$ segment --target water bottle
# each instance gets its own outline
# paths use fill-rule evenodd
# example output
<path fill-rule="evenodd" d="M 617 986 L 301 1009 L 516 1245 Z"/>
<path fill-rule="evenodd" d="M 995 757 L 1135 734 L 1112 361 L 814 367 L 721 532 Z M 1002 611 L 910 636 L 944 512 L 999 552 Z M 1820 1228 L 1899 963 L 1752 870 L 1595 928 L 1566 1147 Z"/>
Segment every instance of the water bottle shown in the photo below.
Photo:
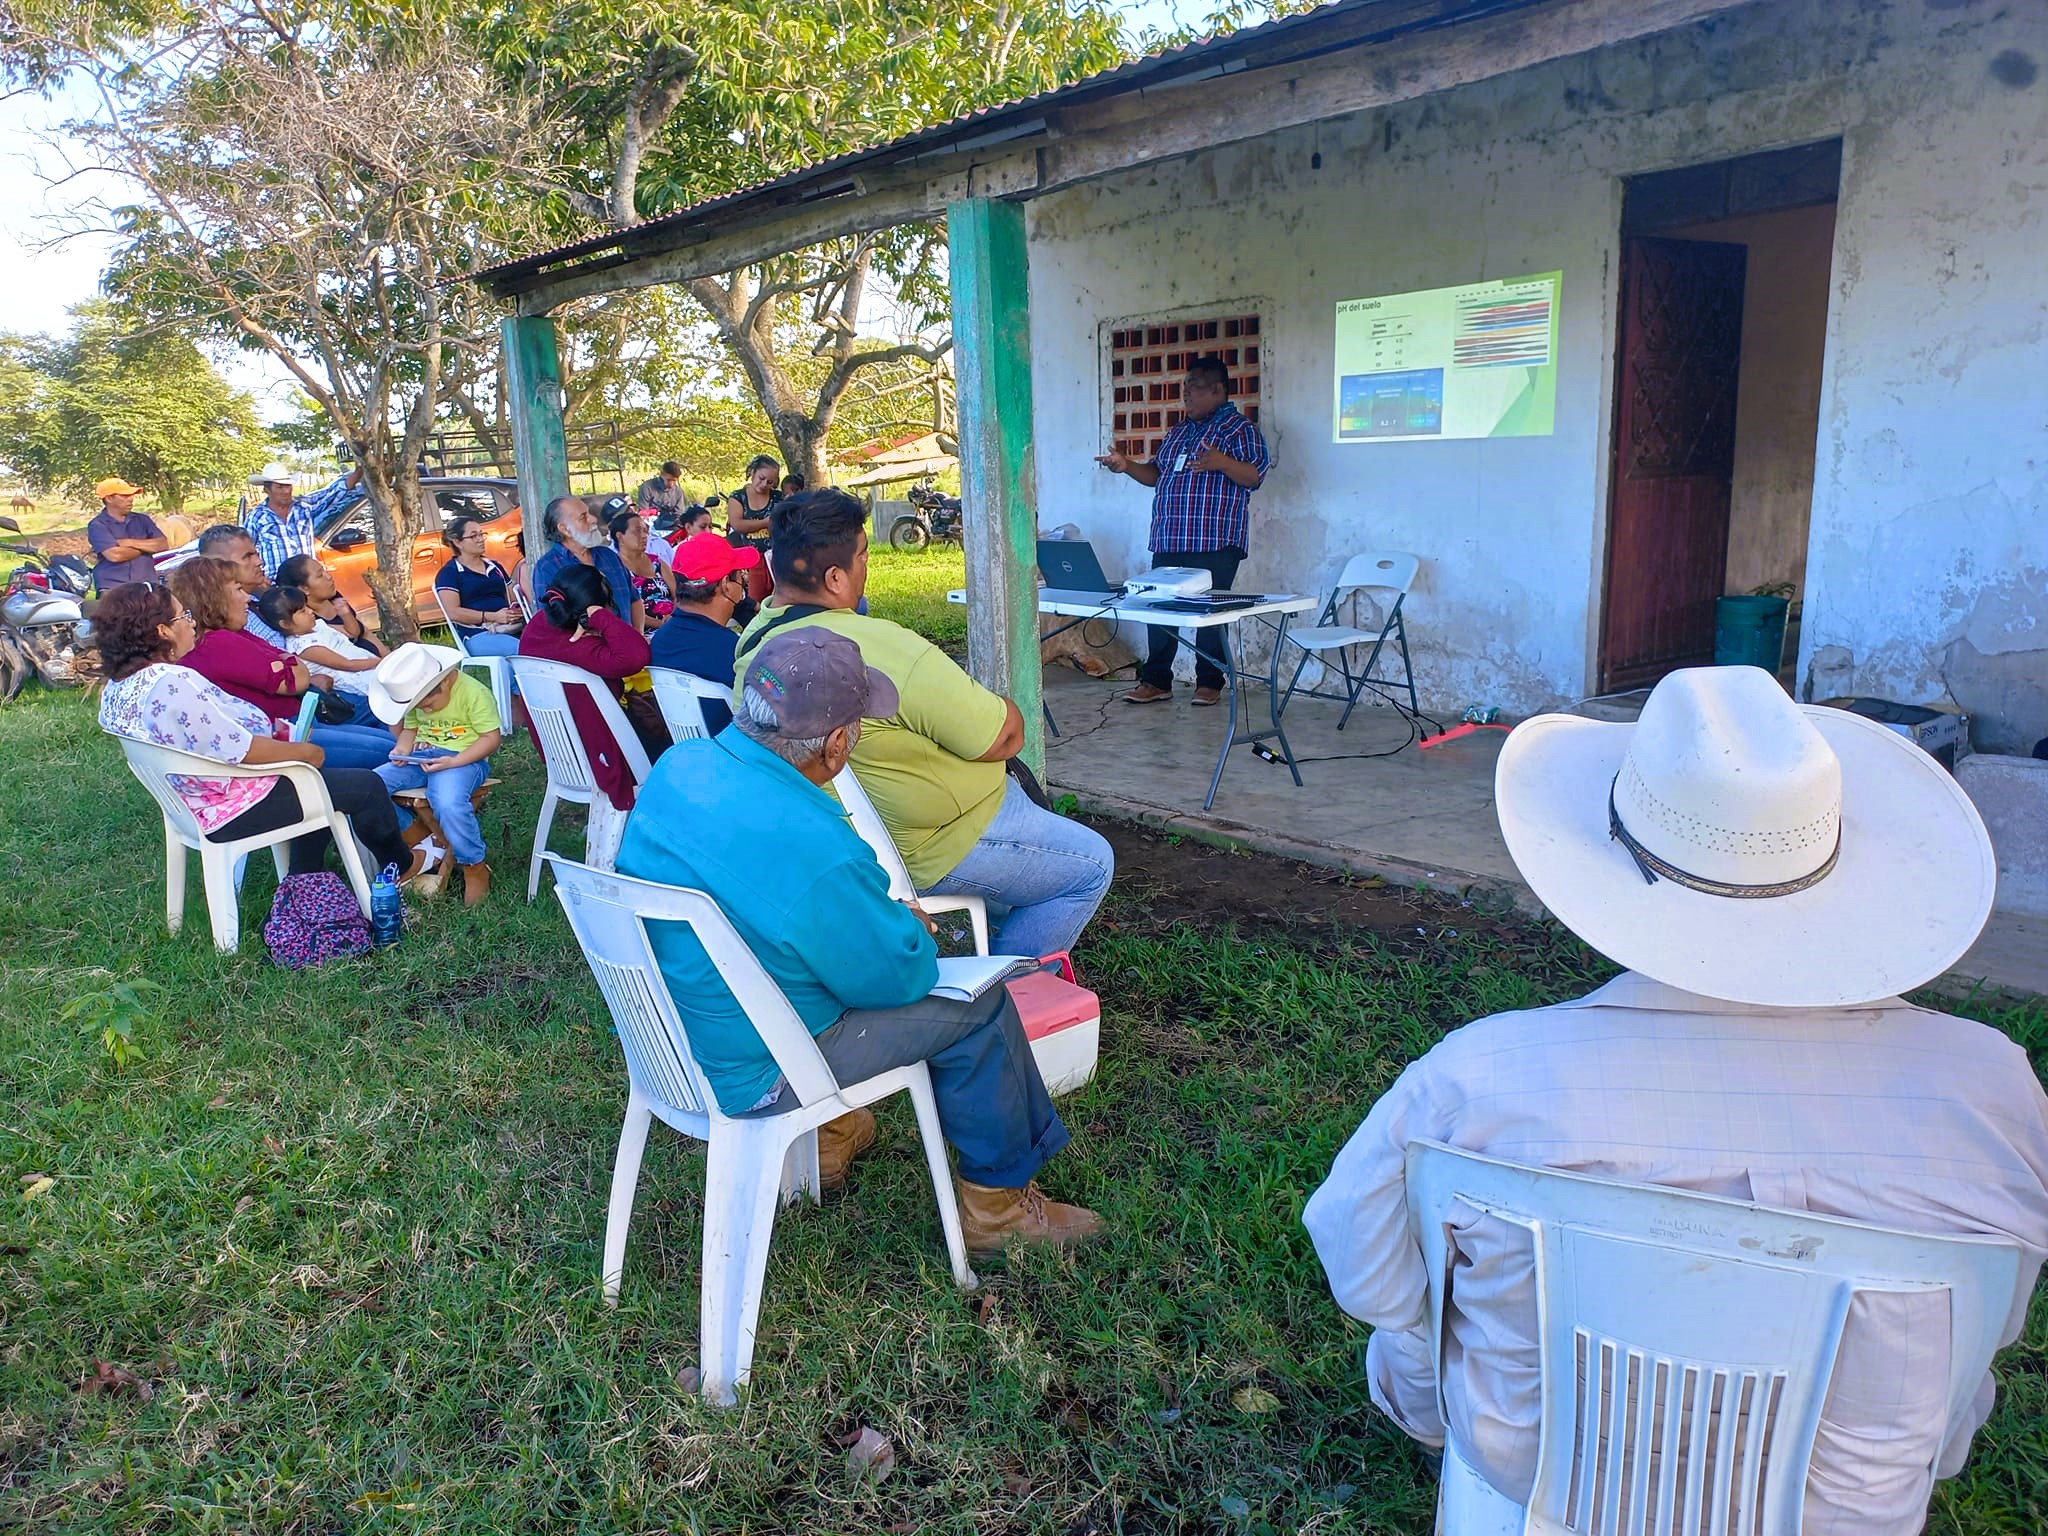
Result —
<path fill-rule="evenodd" d="M 386 947 L 397 943 L 402 935 L 403 923 L 403 909 L 399 889 L 400 872 L 395 864 L 387 864 L 373 883 L 371 895 L 371 925 L 375 944 L 379 947 Z"/>

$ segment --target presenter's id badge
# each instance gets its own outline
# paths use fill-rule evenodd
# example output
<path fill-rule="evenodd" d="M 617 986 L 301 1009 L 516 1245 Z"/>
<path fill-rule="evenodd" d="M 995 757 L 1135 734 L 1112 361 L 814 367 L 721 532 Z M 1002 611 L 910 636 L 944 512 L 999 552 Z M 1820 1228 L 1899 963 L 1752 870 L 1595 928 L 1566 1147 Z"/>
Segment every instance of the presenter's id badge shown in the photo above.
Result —
<path fill-rule="evenodd" d="M 1175 473 L 1185 473 L 1188 467 L 1189 454 L 1184 451 L 1177 456 L 1173 466 Z"/>

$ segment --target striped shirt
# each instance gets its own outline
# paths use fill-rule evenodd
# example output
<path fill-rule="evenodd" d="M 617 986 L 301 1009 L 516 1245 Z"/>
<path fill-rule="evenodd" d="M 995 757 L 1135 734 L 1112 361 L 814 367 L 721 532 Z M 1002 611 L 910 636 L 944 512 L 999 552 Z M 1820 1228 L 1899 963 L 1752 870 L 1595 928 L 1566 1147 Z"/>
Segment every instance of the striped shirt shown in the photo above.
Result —
<path fill-rule="evenodd" d="M 1990 1027 L 1891 999 L 1861 1007 L 1773 1009 L 1709 1000 L 1628 972 L 1582 1000 L 1494 1017 L 1458 1029 L 1403 1072 L 1344 1148 L 1302 1215 L 1341 1308 L 1374 1325 L 1365 1360 L 1372 1398 L 1417 1440 L 1443 1443 L 1423 1259 L 1409 1232 L 1403 1168 L 1409 1142 L 1426 1138 L 1525 1165 L 1579 1171 L 1924 1232 L 2007 1236 L 2022 1244 L 2024 1291 L 2029 1292 L 2048 1246 L 2048 1101 L 2023 1049 Z M 1913 1536 L 1922 1529 L 1933 1478 L 1955 1475 L 1993 1402 L 1988 1375 L 1950 1435 L 1945 1419 L 1949 1335 L 1944 1297 L 1863 1290 L 1852 1301 L 1813 1450 L 1805 1498 L 1805 1536 Z M 1483 1213 L 1456 1234 L 1461 1268 L 1444 1324 L 1444 1400 L 1459 1451 L 1503 1494 L 1525 1499 L 1535 1475 L 1539 1410 L 1534 1260 L 1526 1232 Z M 2015 1339 L 2026 1308 L 2018 1307 L 2001 1342 Z"/>
<path fill-rule="evenodd" d="M 1220 471 L 1196 471 L 1189 467 L 1202 448 L 1211 445 L 1233 458 L 1256 467 L 1262 480 L 1270 466 L 1270 454 L 1259 428 L 1227 401 L 1205 419 L 1184 419 L 1168 431 L 1154 460 L 1161 474 L 1155 489 L 1149 541 L 1151 552 L 1195 553 L 1228 548 L 1247 549 L 1249 489 L 1236 484 Z"/>

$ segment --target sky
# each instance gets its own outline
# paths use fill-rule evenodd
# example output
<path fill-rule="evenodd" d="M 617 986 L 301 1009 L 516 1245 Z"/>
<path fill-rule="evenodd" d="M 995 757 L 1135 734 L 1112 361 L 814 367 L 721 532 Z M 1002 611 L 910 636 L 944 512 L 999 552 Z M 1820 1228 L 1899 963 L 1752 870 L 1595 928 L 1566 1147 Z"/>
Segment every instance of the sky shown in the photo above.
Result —
<path fill-rule="evenodd" d="M 91 171 L 86 147 L 63 133 L 64 122 L 86 115 L 91 102 L 76 89 L 48 99 L 26 94 L 0 97 L 0 332 L 60 334 L 68 328 L 67 310 L 93 296 L 114 242 L 101 235 L 66 235 L 61 244 L 50 243 L 82 220 L 104 222 L 95 214 L 124 199 L 120 182 L 110 175 Z M 289 414 L 290 387 L 276 366 L 240 355 L 220 360 L 233 382 L 257 395 L 260 414 L 273 421 Z M 1139 0 L 1122 8 L 1132 33 L 1148 25 L 1171 27 L 1180 15 L 1193 19 L 1208 11 L 1204 0 Z"/>

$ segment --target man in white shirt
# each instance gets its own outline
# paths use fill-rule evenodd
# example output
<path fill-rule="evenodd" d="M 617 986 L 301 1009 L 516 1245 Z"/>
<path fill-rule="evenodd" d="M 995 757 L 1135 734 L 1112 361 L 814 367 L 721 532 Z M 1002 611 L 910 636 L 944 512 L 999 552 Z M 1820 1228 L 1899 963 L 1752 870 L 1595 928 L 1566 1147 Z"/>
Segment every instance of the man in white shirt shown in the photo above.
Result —
<path fill-rule="evenodd" d="M 1636 726 L 1539 716 L 1512 735 L 1498 765 L 1497 802 L 1506 840 L 1525 878 L 1561 921 L 1630 971 L 1584 999 L 1483 1020 L 1456 1031 L 1405 1071 L 1346 1145 L 1303 1215 L 1340 1306 L 1374 1326 L 1366 1361 L 1372 1399 L 1425 1446 L 1444 1445 L 1423 1263 L 1407 1224 L 1403 1165 L 1409 1143 L 1426 1138 L 1502 1158 L 1930 1232 L 2005 1235 L 2024 1247 L 2023 1286 L 2004 1338 L 2015 1338 L 2048 1243 L 2048 1100 L 2023 1050 L 1989 1027 L 1904 1003 L 1895 995 L 1941 974 L 1969 947 L 1990 908 L 1995 866 L 1981 822 L 1951 777 L 1910 743 L 1845 712 L 1793 705 L 1761 669 L 1721 668 L 1675 673 L 1657 687 Z M 1933 1478 L 1955 1474 L 1993 1402 L 1988 1377 L 1953 1436 L 1945 1431 L 1948 1311 L 1940 1296 L 1861 1292 L 1852 1304 L 1816 1438 L 1804 1505 L 1806 1536 L 1909 1536 L 1922 1528 Z M 1535 1472 L 1539 1396 L 1533 1258 L 1525 1232 L 1476 1212 L 1454 1234 L 1459 1263 L 1444 1325 L 1444 1402 L 1460 1453 L 1504 1495 L 1525 1500 Z"/>

